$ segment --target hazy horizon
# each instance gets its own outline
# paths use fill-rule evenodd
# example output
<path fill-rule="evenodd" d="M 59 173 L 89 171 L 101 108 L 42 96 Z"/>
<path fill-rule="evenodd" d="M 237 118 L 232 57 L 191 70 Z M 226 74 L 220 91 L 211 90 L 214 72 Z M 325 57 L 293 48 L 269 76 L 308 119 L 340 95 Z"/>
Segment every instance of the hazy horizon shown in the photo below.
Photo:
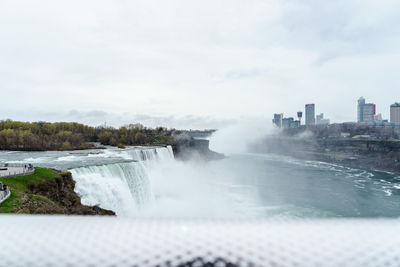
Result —
<path fill-rule="evenodd" d="M 254 120 L 270 124 L 274 113 L 283 113 L 289 117 L 295 117 L 297 111 L 304 111 L 304 104 L 316 103 L 316 114 L 322 113 L 333 122 L 356 121 L 357 99 L 361 96 L 377 105 L 377 113 L 382 113 L 384 119 L 389 119 L 389 106 L 400 99 L 398 74 L 400 54 L 398 29 L 400 5 L 399 1 L 336 1 L 332 2 L 288 0 L 272 1 L 257 0 L 245 1 L 233 0 L 191 2 L 185 1 L 85 1 L 6 1 L 1 2 L 0 25 L 2 59 L 0 63 L 0 80 L 2 95 L 5 100 L 0 108 L 0 118 L 27 121 L 76 121 L 92 125 L 107 124 L 113 126 L 139 122 L 147 126 L 163 126 L 179 128 L 220 128 L 239 120 Z"/>

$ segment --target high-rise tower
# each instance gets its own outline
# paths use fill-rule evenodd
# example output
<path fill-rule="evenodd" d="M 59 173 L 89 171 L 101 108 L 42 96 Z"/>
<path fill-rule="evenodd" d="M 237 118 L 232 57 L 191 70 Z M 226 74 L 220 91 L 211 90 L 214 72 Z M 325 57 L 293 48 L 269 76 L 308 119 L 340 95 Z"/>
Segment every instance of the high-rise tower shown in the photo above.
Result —
<path fill-rule="evenodd" d="M 358 123 L 368 122 L 372 122 L 374 121 L 374 117 L 376 114 L 376 105 L 372 103 L 366 103 L 364 98 L 362 96 L 358 101 L 357 115 L 357 119 Z"/>
<path fill-rule="evenodd" d="M 315 104 L 306 104 L 305 107 L 305 111 L 306 125 L 315 125 Z"/>
<path fill-rule="evenodd" d="M 400 103 L 395 103 L 390 106 L 390 122 L 393 123 L 400 123 Z"/>

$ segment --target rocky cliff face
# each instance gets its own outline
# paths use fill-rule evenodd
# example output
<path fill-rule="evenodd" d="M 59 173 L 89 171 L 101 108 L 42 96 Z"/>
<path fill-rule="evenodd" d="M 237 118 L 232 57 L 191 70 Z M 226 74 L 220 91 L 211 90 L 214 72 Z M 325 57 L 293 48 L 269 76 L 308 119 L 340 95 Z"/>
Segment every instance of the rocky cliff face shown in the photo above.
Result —
<path fill-rule="evenodd" d="M 253 151 L 258 152 L 267 152 L 281 154 L 309 160 L 315 160 L 341 164 L 349 166 L 395 172 L 400 172 L 400 141 L 382 140 L 354 139 L 330 139 L 302 138 L 280 137 L 272 137 L 264 140 L 262 145 L 253 146 Z"/>
<path fill-rule="evenodd" d="M 20 195 L 18 207 L 14 212 L 16 213 L 31 214 L 56 214 L 79 215 L 116 215 L 113 211 L 106 210 L 95 206 L 94 207 L 82 205 L 80 197 L 74 192 L 75 182 L 72 178 L 72 174 L 68 172 L 66 173 L 61 173 L 59 177 L 52 179 L 45 180 L 39 183 L 31 182 L 27 183 L 28 192 L 19 192 Z"/>
<path fill-rule="evenodd" d="M 173 147 L 174 155 L 177 159 L 186 160 L 192 159 L 211 160 L 221 159 L 224 158 L 224 155 L 213 151 L 209 149 L 209 140 L 199 139 L 188 138 L 184 139 L 177 139 L 174 143 Z"/>

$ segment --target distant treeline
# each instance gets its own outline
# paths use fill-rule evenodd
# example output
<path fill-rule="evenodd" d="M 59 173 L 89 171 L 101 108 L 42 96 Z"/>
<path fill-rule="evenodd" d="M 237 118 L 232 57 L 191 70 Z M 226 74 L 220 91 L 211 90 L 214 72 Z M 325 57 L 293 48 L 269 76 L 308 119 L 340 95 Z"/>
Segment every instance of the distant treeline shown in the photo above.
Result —
<path fill-rule="evenodd" d="M 32 151 L 55 150 L 68 150 L 93 148 L 95 146 L 88 142 L 99 142 L 104 145 L 109 145 L 123 147 L 127 145 L 162 144 L 169 144 L 171 141 L 171 134 L 176 130 L 160 127 L 153 129 L 147 128 L 140 124 L 131 124 L 118 129 L 111 127 L 93 127 L 78 123 L 59 122 L 55 123 L 43 122 L 23 122 L 8 120 L 0 121 L 0 150 L 19 150 Z"/>

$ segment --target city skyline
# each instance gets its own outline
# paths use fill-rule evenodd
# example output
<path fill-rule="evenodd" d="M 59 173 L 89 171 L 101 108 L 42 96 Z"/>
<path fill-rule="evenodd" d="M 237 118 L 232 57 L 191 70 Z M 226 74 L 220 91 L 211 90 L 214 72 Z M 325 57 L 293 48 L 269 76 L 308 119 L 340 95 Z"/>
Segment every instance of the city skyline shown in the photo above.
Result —
<path fill-rule="evenodd" d="M 389 118 L 382 117 L 382 113 L 377 113 L 377 105 L 374 103 L 366 103 L 366 100 L 362 95 L 357 101 L 356 119 L 353 121 L 331 122 L 330 118 L 326 118 L 324 113 L 320 111 L 316 112 L 316 105 L 313 103 L 309 104 L 305 104 L 304 110 L 305 118 L 304 124 L 301 121 L 301 117 L 298 116 L 299 120 L 294 120 L 295 117 L 290 114 L 280 113 L 275 113 L 272 121 L 276 126 L 286 128 L 297 127 L 297 124 L 308 125 L 316 125 L 321 124 L 325 125 L 333 123 L 351 123 L 349 122 L 358 123 L 376 123 L 374 122 L 383 123 L 400 123 L 400 103 L 396 102 L 389 106 Z M 297 111 L 296 114 L 302 114 L 302 111 Z M 290 122 L 282 123 L 282 119 L 284 121 L 288 121 Z M 291 125 L 294 121 L 296 124 Z"/>

